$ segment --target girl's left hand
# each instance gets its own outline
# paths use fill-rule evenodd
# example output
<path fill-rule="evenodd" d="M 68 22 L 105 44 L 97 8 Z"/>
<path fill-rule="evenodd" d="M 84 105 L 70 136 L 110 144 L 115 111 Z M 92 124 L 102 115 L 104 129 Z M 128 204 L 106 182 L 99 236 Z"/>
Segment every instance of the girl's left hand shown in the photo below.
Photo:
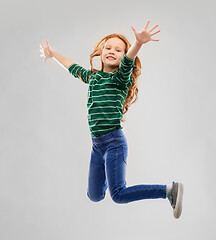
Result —
<path fill-rule="evenodd" d="M 136 37 L 137 43 L 141 45 L 148 42 L 149 41 L 159 41 L 159 39 L 154 39 L 150 37 L 158 33 L 159 32 L 161 31 L 159 30 L 153 33 L 151 33 L 158 25 L 158 24 L 153 27 L 149 30 L 147 30 L 148 26 L 150 22 L 150 20 L 148 20 L 146 25 L 144 29 L 140 32 L 136 31 L 136 30 L 132 25 L 131 27 L 134 32 L 134 33 Z"/>

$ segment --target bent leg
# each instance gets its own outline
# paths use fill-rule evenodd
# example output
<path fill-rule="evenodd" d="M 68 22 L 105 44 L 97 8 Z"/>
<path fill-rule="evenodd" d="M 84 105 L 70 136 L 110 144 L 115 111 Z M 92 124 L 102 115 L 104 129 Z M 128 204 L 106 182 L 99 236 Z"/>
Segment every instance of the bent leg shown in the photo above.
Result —
<path fill-rule="evenodd" d="M 104 199 L 107 186 L 105 172 L 104 160 L 103 159 L 100 152 L 94 144 L 93 143 L 92 149 L 90 163 L 89 167 L 88 184 L 87 197 L 88 195 L 89 199 L 95 202 L 97 202 L 103 199 Z"/>
<path fill-rule="evenodd" d="M 126 187 L 126 183 L 125 179 L 126 177 L 127 155 L 128 149 L 127 144 L 123 144 L 118 146 L 118 145 L 114 148 L 108 150 L 106 154 L 106 158 L 105 163 L 107 178 L 110 194 L 114 202 L 119 203 L 127 203 L 139 200 L 146 199 L 166 198 L 166 185 L 139 185 L 128 187 Z"/>

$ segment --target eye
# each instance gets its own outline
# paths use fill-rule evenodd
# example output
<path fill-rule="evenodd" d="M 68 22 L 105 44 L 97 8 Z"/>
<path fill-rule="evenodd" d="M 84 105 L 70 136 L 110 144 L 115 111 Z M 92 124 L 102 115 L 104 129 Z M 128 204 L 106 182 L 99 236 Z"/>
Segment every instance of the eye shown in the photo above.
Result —
<path fill-rule="evenodd" d="M 118 49 L 117 52 L 121 52 L 122 51 Z"/>

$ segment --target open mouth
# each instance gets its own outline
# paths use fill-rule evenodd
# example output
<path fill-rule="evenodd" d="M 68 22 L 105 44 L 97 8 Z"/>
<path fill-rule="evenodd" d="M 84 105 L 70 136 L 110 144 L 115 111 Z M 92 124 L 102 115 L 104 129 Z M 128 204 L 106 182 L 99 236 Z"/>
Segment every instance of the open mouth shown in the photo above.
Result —
<path fill-rule="evenodd" d="M 108 56 L 107 59 L 112 60 L 116 60 L 116 58 L 111 56 Z"/>

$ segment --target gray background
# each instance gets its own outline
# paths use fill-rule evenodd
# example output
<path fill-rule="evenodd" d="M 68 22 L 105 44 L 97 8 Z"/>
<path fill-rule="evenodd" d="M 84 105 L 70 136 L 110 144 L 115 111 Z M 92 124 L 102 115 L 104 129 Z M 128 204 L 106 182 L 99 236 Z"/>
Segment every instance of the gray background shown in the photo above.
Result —
<path fill-rule="evenodd" d="M 216 129 L 215 64 L 215 7 L 213 1 L 136 1 L 109 1 L 103 2 L 99 0 L 85 1 L 33 1 L 22 0 L 9 2 L 2 1 L 0 18 L 1 30 L 1 47 L 0 114 L 0 240 L 23 240 L 92 239 L 96 240 L 137 239 L 215 239 L 215 201 L 216 193 L 215 156 Z M 167 200 L 146 200 L 119 206 L 112 201 L 108 192 L 105 200 L 99 203 L 93 203 L 86 196 L 88 168 L 91 149 L 91 139 L 88 127 L 86 106 L 88 86 L 73 76 L 52 59 L 48 59 L 44 64 L 40 54 L 40 43 L 46 46 L 45 40 L 48 40 L 52 48 L 86 68 L 90 68 L 89 57 L 95 44 L 105 35 L 115 32 L 125 35 L 132 44 L 135 38 L 130 25 L 141 31 L 149 18 L 151 21 L 149 27 L 159 24 L 160 33 L 156 35 L 161 41 L 145 43 L 138 55 L 142 63 L 142 74 L 139 80 L 139 100 L 129 110 L 126 121 L 122 126 L 128 141 L 129 150 L 127 176 L 128 185 L 147 183 L 171 184 L 172 180 L 182 181 L 185 186 L 185 191 L 182 217 L 178 221 L 173 218 L 171 206 Z"/>

